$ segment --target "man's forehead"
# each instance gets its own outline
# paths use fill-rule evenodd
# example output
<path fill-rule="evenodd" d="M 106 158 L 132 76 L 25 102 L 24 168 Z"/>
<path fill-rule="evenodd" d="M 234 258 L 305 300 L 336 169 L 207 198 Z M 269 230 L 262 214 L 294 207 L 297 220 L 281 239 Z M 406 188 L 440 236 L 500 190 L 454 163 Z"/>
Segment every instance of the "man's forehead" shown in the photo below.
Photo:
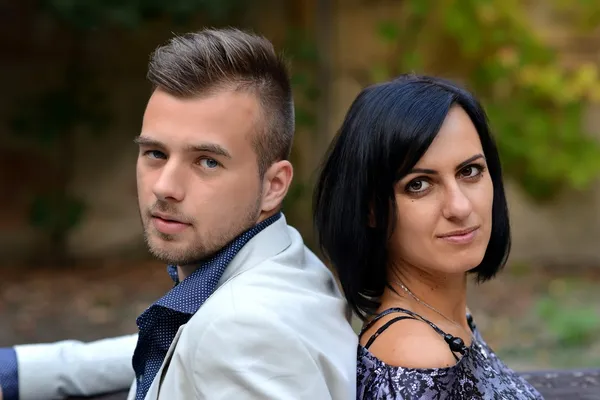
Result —
<path fill-rule="evenodd" d="M 157 108 L 169 110 L 176 110 L 183 113 L 187 111 L 197 114 L 213 115 L 219 112 L 229 113 L 236 110 L 253 115 L 257 113 L 260 107 L 260 102 L 257 96 L 253 92 L 245 90 L 235 90 L 231 89 L 215 90 L 193 96 L 187 96 L 183 97 L 171 94 L 157 88 L 151 95 L 147 105 L 146 112 L 153 112 Z"/>
<path fill-rule="evenodd" d="M 254 95 L 245 92 L 231 91 L 218 92 L 210 96 L 194 98 L 178 98 L 161 91 L 155 91 L 150 99 L 143 119 L 142 134 L 167 146 L 182 148 L 188 148 L 208 143 L 215 144 L 228 149 L 230 154 L 239 146 L 245 146 L 253 143 L 254 135 L 263 129 L 258 129 L 263 122 L 260 111 L 260 104 Z"/>

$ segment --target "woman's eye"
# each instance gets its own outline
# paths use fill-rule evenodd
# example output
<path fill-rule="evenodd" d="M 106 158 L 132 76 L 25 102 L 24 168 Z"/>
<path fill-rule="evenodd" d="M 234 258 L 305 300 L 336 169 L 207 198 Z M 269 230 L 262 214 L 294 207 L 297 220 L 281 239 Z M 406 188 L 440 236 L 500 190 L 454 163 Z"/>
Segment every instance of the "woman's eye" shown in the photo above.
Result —
<path fill-rule="evenodd" d="M 460 173 L 462 177 L 467 178 L 469 178 L 477 176 L 481 173 L 481 169 L 477 166 L 473 165 L 469 166 L 468 166 L 463 169 L 462 169 Z"/>
<path fill-rule="evenodd" d="M 200 160 L 200 165 L 208 169 L 213 169 L 218 167 L 220 165 L 219 164 L 216 160 L 208 158 L 204 158 Z"/>
<path fill-rule="evenodd" d="M 430 185 L 429 183 L 424 180 L 414 180 L 409 183 L 406 188 L 408 192 L 417 193 L 421 192 L 427 189 Z"/>

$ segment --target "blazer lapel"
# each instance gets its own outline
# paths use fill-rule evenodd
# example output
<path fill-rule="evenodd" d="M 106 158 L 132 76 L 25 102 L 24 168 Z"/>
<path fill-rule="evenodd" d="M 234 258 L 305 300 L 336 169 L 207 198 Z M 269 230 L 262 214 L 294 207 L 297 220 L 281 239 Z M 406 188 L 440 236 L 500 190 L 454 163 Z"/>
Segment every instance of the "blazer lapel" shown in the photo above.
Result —
<path fill-rule="evenodd" d="M 240 250 L 226 269 L 220 280 L 216 290 L 226 282 L 248 269 L 258 264 L 268 258 L 280 253 L 290 246 L 292 242 L 285 217 L 282 215 L 280 219 L 276 221 L 254 237 Z M 176 335 L 156 376 L 144 400 L 157 400 L 164 376 L 167 370 L 176 346 L 185 325 L 182 325 L 178 330 Z"/>
<path fill-rule="evenodd" d="M 289 230 L 284 214 L 279 219 L 252 238 L 238 253 L 227 267 L 224 272 L 218 284 L 217 288 L 221 286 L 226 282 L 243 272 L 251 268 L 267 259 L 280 253 L 289 247 L 292 242 L 288 228 Z"/>
<path fill-rule="evenodd" d="M 170 362 L 179 339 L 184 328 L 186 324 L 180 326 L 168 350 L 164 360 L 151 385 L 145 398 L 145 400 L 154 400 L 158 399 L 159 391 L 165 374 Z"/>

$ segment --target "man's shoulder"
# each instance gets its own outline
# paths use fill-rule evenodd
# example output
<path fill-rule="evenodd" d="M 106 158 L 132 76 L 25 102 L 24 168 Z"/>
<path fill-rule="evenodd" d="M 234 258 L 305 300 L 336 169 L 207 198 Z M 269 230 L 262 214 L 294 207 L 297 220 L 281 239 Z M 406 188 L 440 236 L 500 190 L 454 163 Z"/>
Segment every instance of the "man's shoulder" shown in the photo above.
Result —
<path fill-rule="evenodd" d="M 332 273 L 306 246 L 300 257 L 296 251 L 292 258 L 283 253 L 265 260 L 240 274 L 232 277 L 216 290 L 213 296 L 215 301 L 230 303 L 234 310 L 242 310 L 247 313 L 261 313 L 266 310 L 274 312 L 286 312 L 291 304 L 302 304 L 307 311 L 314 307 L 319 307 L 318 301 L 326 302 L 324 311 L 327 312 L 328 301 L 335 307 L 344 302 L 343 298 Z"/>
<path fill-rule="evenodd" d="M 305 249 L 303 257 L 276 257 L 265 260 L 226 281 L 210 297 L 188 323 L 192 329 L 202 329 L 209 320 L 213 324 L 231 325 L 238 322 L 270 326 L 274 329 L 289 329 L 301 336 L 311 335 L 333 329 L 337 331 L 348 331 L 344 325 L 350 326 L 346 319 L 346 303 L 341 294 L 332 274 L 310 250 Z"/>
<path fill-rule="evenodd" d="M 308 313 L 314 308 L 319 308 L 319 302 L 324 302 L 323 312 L 334 312 L 344 301 L 332 275 L 324 266 L 317 264 L 294 264 L 282 263 L 272 259 L 263 261 L 260 265 L 233 277 L 218 288 L 204 304 L 194 317 L 201 317 L 216 313 L 222 318 L 235 318 L 239 315 L 254 315 L 257 319 L 266 318 L 271 314 L 287 314 L 290 310 L 290 306 L 294 309 L 300 308 L 300 314 Z"/>
<path fill-rule="evenodd" d="M 304 290 L 294 290 L 286 291 L 283 285 L 266 285 L 256 280 L 250 279 L 251 275 L 246 275 L 243 281 L 224 286 L 207 301 L 188 323 L 182 333 L 182 340 L 187 342 L 187 347 L 196 354 L 210 352 L 223 345 L 226 337 L 227 346 L 233 346 L 241 352 L 267 351 L 264 349 L 277 349 L 292 354 L 308 356 L 317 361 L 320 366 L 333 365 L 341 371 L 355 365 L 357 337 L 346 317 L 346 303 L 340 298 L 333 295 L 327 296 L 318 291 Z"/>
<path fill-rule="evenodd" d="M 192 354 L 201 354 L 202 361 L 206 362 L 207 354 L 216 359 L 226 357 L 228 364 L 245 363 L 248 357 L 268 364 L 271 369 L 275 364 L 284 369 L 309 365 L 334 375 L 330 382 L 340 382 L 346 391 L 346 385 L 354 379 L 357 337 L 346 317 L 347 306 L 338 289 L 332 274 L 307 248 L 302 257 L 297 257 L 298 252 L 294 252 L 294 257 L 278 256 L 264 260 L 258 265 L 232 277 L 218 288 L 191 319 L 182 332 L 178 349 L 190 363 L 196 362 L 188 357 Z M 279 363 L 274 360 L 283 354 L 296 358 L 294 363 Z"/>

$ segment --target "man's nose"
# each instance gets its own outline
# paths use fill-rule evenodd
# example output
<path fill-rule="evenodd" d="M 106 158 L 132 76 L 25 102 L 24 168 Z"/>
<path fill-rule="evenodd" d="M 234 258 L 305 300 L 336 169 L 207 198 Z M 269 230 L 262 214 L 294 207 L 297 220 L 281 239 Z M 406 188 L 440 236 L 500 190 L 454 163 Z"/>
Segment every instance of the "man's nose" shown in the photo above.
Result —
<path fill-rule="evenodd" d="M 175 163 L 167 163 L 163 168 L 158 179 L 153 186 L 153 192 L 158 199 L 164 201 L 174 201 L 178 202 L 183 200 L 185 193 L 183 181 L 184 180 L 183 173 L 177 166 Z"/>

